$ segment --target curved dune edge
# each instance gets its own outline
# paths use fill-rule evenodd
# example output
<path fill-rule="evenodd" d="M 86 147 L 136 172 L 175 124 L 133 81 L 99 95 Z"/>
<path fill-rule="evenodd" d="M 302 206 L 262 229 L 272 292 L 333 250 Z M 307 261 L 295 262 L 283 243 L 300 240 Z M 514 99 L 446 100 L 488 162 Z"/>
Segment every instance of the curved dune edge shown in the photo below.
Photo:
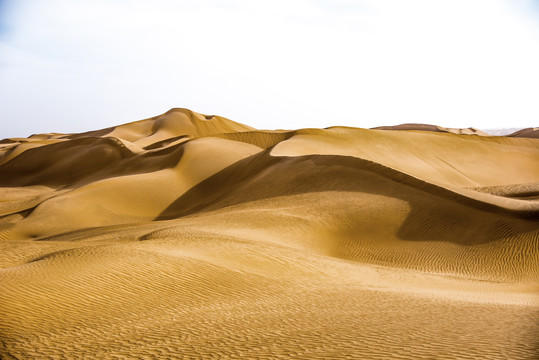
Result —
<path fill-rule="evenodd" d="M 539 315 L 539 141 L 530 135 L 509 137 L 469 136 L 480 132 L 413 124 L 380 131 L 336 126 L 326 129 L 258 130 L 219 116 L 199 114 L 186 109 L 175 109 L 149 119 L 80 134 L 36 134 L 27 139 L 7 139 L 0 142 L 0 358 L 9 358 L 308 358 L 404 358 L 522 359 L 535 357 Z"/>

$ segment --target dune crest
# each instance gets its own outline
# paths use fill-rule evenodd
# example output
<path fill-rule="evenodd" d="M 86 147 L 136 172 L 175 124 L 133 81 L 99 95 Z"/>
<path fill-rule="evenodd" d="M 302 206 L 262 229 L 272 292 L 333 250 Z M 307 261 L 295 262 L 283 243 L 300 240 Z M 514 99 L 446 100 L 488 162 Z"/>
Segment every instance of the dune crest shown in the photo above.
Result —
<path fill-rule="evenodd" d="M 177 108 L 155 117 L 109 128 L 76 134 L 47 133 L 0 141 L 0 358 L 310 358 L 404 358 L 522 359 L 535 357 L 539 318 L 539 143 L 535 129 L 526 129 L 506 137 L 489 136 L 476 129 L 450 129 L 432 125 L 412 124 L 366 129 L 334 126 L 326 129 L 258 130 L 225 118 Z"/>

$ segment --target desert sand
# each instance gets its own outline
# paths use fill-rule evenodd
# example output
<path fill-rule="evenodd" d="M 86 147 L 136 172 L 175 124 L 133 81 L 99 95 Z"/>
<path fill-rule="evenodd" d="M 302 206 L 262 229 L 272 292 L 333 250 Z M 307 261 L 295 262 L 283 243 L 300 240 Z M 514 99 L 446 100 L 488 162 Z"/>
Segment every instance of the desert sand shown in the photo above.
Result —
<path fill-rule="evenodd" d="M 159 358 L 346 359 L 528 359 L 539 358 L 539 141 L 536 127 L 511 136 L 489 136 L 475 129 L 449 129 L 431 125 L 412 124 L 374 129 L 338 127 L 284 131 L 258 130 L 222 117 L 202 115 L 186 109 L 173 109 L 160 116 L 110 128 L 78 134 L 49 133 L 0 141 L 0 359 L 154 359 Z"/>

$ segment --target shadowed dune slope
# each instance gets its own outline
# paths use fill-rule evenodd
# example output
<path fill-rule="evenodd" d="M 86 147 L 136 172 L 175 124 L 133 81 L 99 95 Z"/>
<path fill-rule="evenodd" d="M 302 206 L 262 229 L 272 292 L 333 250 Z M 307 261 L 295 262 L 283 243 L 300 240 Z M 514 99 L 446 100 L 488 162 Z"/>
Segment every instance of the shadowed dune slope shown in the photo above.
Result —
<path fill-rule="evenodd" d="M 273 131 L 257 130 L 219 116 L 208 116 L 185 109 L 173 109 L 160 116 L 105 129 L 76 134 L 38 134 L 25 139 L 6 139 L 0 142 L 0 358 L 197 358 L 326 359 L 330 358 L 401 359 L 459 358 L 464 359 L 530 359 L 536 357 L 539 316 L 539 140 L 532 136 L 490 137 L 472 129 L 448 129 L 431 125 L 408 124 L 371 130 L 345 127 Z"/>
<path fill-rule="evenodd" d="M 507 136 L 514 137 L 520 137 L 535 138 L 539 138 L 539 128 L 535 127 L 533 128 L 528 128 L 522 129 L 513 133 Z"/>
<path fill-rule="evenodd" d="M 156 220 L 172 219 L 219 210 L 234 211 L 236 207 L 243 209 L 268 207 L 273 198 L 294 198 L 295 212 L 299 214 L 322 211 L 318 220 L 324 223 L 325 236 L 320 234 L 318 240 L 324 254 L 366 261 L 372 252 L 386 249 L 374 262 L 397 267 L 401 266 L 459 273 L 487 278 L 514 279 L 521 278 L 534 279 L 538 277 L 539 254 L 533 250 L 539 240 L 539 207 L 508 208 L 495 204 L 467 197 L 366 160 L 341 156 L 323 156 L 271 157 L 267 151 L 241 161 L 198 184 L 168 207 Z M 458 259 L 465 253 L 469 254 L 472 245 L 487 245 L 491 248 L 474 259 L 468 256 Z M 441 241 L 468 247 L 464 249 L 453 248 L 451 253 Z M 437 251 L 424 243 L 434 242 L 444 250 Z M 505 253 L 503 262 L 498 256 L 499 252 L 490 250 L 496 247 Z M 322 199 L 325 195 L 332 196 L 332 203 Z M 309 203 L 300 209 L 297 203 Z M 482 266 L 473 266 L 476 261 Z"/>
<path fill-rule="evenodd" d="M 130 147 L 145 148 L 143 147 L 157 148 L 159 143 L 165 144 L 167 140 L 183 137 L 193 138 L 231 132 L 237 132 L 255 130 L 250 127 L 219 116 L 209 116 L 198 114 L 187 109 L 175 108 L 159 116 L 105 129 L 76 134 L 38 134 L 26 139 L 5 139 L 0 145 L 0 165 L 14 157 L 15 148 L 17 155 L 28 148 L 36 147 L 27 144 L 40 145 L 72 140 L 80 140 L 84 145 L 88 145 L 89 139 L 98 139 L 107 141 L 101 138 L 116 139 L 125 146 Z M 76 141 L 71 143 L 66 148 L 78 146 L 81 142 Z M 95 151 L 101 150 L 101 146 L 94 146 L 99 150 L 91 149 Z"/>

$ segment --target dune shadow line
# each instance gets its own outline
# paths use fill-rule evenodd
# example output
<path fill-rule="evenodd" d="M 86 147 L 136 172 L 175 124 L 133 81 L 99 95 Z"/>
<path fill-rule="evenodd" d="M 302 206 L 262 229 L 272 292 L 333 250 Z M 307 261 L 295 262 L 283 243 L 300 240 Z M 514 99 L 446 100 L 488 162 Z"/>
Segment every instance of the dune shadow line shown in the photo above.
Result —
<path fill-rule="evenodd" d="M 444 237 L 436 226 L 430 228 L 424 219 L 436 219 L 440 226 L 450 229 L 459 236 L 448 236 L 448 241 L 463 243 L 482 243 L 498 239 L 496 232 L 489 232 L 487 236 L 477 236 L 478 231 L 473 229 L 472 221 L 486 222 L 483 227 L 494 227 L 504 218 L 528 222 L 539 218 L 537 211 L 519 211 L 505 208 L 470 198 L 371 161 L 354 157 L 335 155 L 309 155 L 293 157 L 271 156 L 269 149 L 237 162 L 199 183 L 173 202 L 154 220 L 167 220 L 201 213 L 259 200 L 290 195 L 331 191 L 352 192 L 360 192 L 394 197 L 410 203 L 411 211 L 398 234 L 404 240 L 423 240 Z M 516 229 L 512 232 L 525 231 Z"/>

